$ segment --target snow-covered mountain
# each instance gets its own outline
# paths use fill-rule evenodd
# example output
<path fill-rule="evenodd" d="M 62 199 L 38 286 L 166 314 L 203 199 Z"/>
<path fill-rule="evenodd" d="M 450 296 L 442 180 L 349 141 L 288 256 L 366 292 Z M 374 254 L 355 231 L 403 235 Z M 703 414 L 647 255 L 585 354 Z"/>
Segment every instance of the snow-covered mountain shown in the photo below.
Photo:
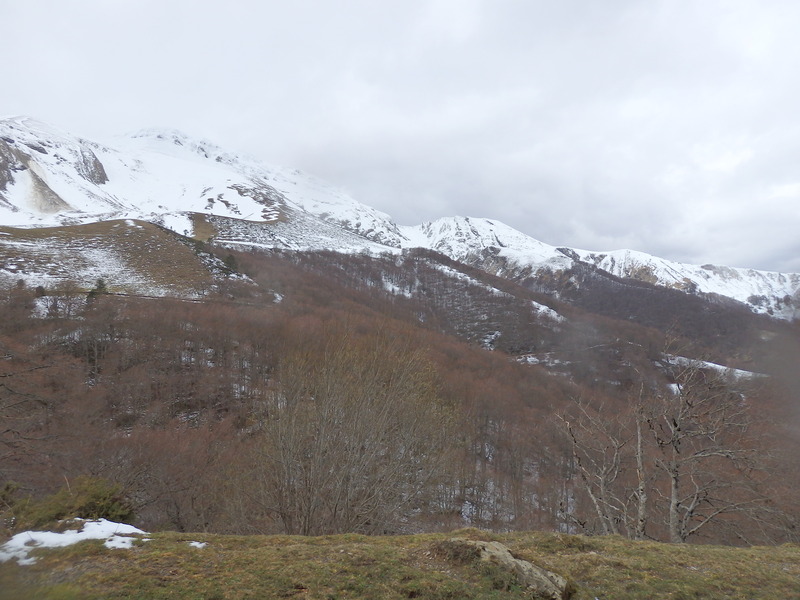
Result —
<path fill-rule="evenodd" d="M 397 253 L 410 248 L 428 248 L 495 274 L 518 280 L 547 274 L 567 273 L 577 265 L 595 268 L 617 277 L 633 279 L 694 294 L 717 294 L 749 305 L 753 311 L 794 319 L 800 306 L 800 276 L 708 265 L 699 266 L 676 263 L 631 250 L 597 252 L 550 246 L 496 221 L 455 216 L 412 227 L 398 227 L 389 216 L 361 203 L 332 186 L 300 171 L 269 166 L 254 159 L 227 152 L 211 143 L 194 139 L 174 130 L 146 130 L 102 144 L 79 138 L 25 116 L 0 120 L 0 225 L 15 227 L 65 226 L 118 219 L 138 219 L 161 225 L 183 235 L 230 246 L 299 249 L 328 249 L 344 252 Z"/>
<path fill-rule="evenodd" d="M 579 264 L 593 266 L 616 277 L 632 279 L 693 294 L 706 294 L 726 297 L 748 305 L 754 312 L 769 314 L 782 318 L 793 319 L 800 313 L 800 274 L 788 274 L 712 265 L 689 265 L 670 261 L 632 250 L 619 250 L 608 252 L 597 252 L 547 245 L 497 221 L 462 217 L 441 219 L 415 227 L 401 229 L 412 245 L 429 247 L 462 262 L 476 266 L 497 275 L 518 280 L 543 274 L 564 272 Z"/>
<path fill-rule="evenodd" d="M 111 144 L 100 144 L 72 136 L 48 125 L 24 116 L 0 121 L 0 224 L 20 227 L 66 225 L 124 218 L 147 220 L 161 224 L 182 234 L 193 235 L 195 227 L 191 215 L 198 214 L 265 224 L 299 221 L 309 217 L 337 226 L 335 231 L 318 223 L 316 232 L 309 230 L 307 223 L 294 238 L 283 241 L 289 248 L 307 245 L 346 249 L 349 244 L 359 248 L 371 244 L 400 246 L 400 234 L 389 216 L 358 202 L 328 184 L 298 171 L 271 167 L 249 158 L 227 153 L 209 142 L 193 140 L 177 131 L 147 130 L 114 139 Z"/>

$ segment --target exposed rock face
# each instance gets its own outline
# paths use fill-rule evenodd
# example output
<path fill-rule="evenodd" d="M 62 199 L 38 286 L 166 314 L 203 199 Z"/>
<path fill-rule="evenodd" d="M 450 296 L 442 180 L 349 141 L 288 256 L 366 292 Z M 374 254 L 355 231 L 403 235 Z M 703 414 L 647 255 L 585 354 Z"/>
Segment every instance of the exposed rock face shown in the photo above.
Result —
<path fill-rule="evenodd" d="M 39 164 L 31 150 L 44 155 L 49 154 L 48 150 L 42 145 L 28 143 L 23 146 L 10 138 L 0 138 L 0 201 L 5 200 L 3 192 L 7 191 L 9 184 L 14 183 L 18 173 L 26 172 L 29 177 L 27 203 L 25 207 L 44 214 L 52 214 L 73 209 L 47 183 L 48 168 Z M 78 146 L 64 149 L 74 163 L 75 169 L 83 178 L 96 184 L 101 184 L 107 182 L 107 176 L 101 163 L 90 149 Z M 58 161 L 68 162 L 67 158 L 57 154 Z M 19 207 L 11 207 L 16 211 Z"/>
<path fill-rule="evenodd" d="M 83 143 L 77 147 L 76 164 L 76 171 L 87 180 L 98 185 L 100 185 L 108 182 L 108 177 L 102 164 L 92 150 Z"/>
<path fill-rule="evenodd" d="M 13 182 L 13 171 L 20 170 L 24 168 L 20 163 L 18 152 L 13 148 L 14 140 L 0 137 L 0 197 L 2 197 L 2 193 L 6 190 L 9 183 Z"/>
<path fill-rule="evenodd" d="M 3 138 L 0 142 L 0 202 L 8 206 L 15 212 L 19 208 L 9 205 L 4 194 L 10 184 L 14 183 L 17 173 L 27 172 L 30 179 L 29 193 L 27 198 L 29 206 L 40 212 L 47 214 L 70 209 L 69 205 L 56 193 L 51 189 L 37 171 L 39 170 L 33 158 L 18 148 L 18 144 Z"/>
<path fill-rule="evenodd" d="M 477 549 L 481 561 L 485 561 L 499 565 L 515 574 L 520 584 L 527 587 L 533 598 L 541 600 L 569 600 L 575 591 L 573 585 L 563 577 L 531 563 L 514 557 L 506 546 L 498 542 L 477 541 L 455 538 L 449 542 L 457 546 L 471 547 Z"/>

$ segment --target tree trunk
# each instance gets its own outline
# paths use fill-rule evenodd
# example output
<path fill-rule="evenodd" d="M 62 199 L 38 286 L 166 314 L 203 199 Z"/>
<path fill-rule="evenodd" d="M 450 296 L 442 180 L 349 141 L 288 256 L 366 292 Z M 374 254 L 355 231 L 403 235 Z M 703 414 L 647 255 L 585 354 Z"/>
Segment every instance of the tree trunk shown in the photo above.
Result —
<path fill-rule="evenodd" d="M 678 466 L 674 458 L 670 463 L 669 469 L 670 481 L 669 523 L 669 529 L 670 541 L 673 543 L 682 543 L 686 541 L 681 534 L 679 490 L 680 490 L 680 475 Z"/>
<path fill-rule="evenodd" d="M 636 449 L 637 477 L 638 484 L 636 492 L 637 504 L 637 515 L 634 533 L 634 539 L 642 541 L 645 537 L 645 532 L 647 521 L 647 500 L 646 477 L 644 462 L 642 430 L 642 419 L 641 415 L 637 415 L 636 424 L 636 434 L 637 438 Z"/>

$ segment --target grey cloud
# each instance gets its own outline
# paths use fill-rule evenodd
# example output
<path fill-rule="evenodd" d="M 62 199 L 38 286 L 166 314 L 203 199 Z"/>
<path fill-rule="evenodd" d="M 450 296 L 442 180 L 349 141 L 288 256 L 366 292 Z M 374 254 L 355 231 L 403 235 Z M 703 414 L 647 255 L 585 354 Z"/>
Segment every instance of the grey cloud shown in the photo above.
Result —
<path fill-rule="evenodd" d="M 19 58 L 0 65 L 4 90 L 1 113 L 28 113 L 90 138 L 155 125 L 176 127 L 277 164 L 305 169 L 347 189 L 357 198 L 409 224 L 455 214 L 493 217 L 548 243 L 601 250 L 628 247 L 681 261 L 798 270 L 796 232 L 800 225 L 800 178 L 794 167 L 800 157 L 800 126 L 797 119 L 800 7 L 791 1 L 694 2 L 689 0 L 564 0 L 435 0 L 319 2 L 229 1 L 122 2 L 29 0 L 23 3 L 0 3 L 8 44 Z"/>

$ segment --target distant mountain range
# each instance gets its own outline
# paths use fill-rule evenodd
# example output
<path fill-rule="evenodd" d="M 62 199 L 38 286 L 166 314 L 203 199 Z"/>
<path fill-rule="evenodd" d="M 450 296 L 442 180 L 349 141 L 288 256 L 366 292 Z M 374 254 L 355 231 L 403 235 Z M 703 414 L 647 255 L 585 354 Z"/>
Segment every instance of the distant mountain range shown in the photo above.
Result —
<path fill-rule="evenodd" d="M 747 306 L 751 311 L 791 320 L 800 315 L 800 275 L 709 265 L 700 266 L 677 263 L 632 250 L 596 252 L 547 245 L 497 221 L 482 218 L 450 217 L 412 227 L 398 226 L 390 216 L 361 203 L 332 186 L 300 171 L 273 167 L 171 130 L 146 130 L 102 144 L 77 137 L 25 116 L 0 120 L 0 227 L 0 280 L 21 278 L 37 284 L 69 277 L 58 257 L 73 255 L 72 275 L 83 280 L 107 269 L 110 253 L 123 254 L 124 235 L 115 240 L 98 230 L 93 245 L 64 244 L 60 251 L 53 246 L 54 233 L 41 233 L 36 266 L 26 265 L 25 254 L 38 245 L 29 232 L 24 240 L 10 229 L 54 228 L 112 221 L 129 231 L 139 221 L 149 222 L 193 239 L 234 248 L 270 248 L 290 250 L 331 250 L 342 253 L 397 254 L 416 248 L 434 250 L 454 260 L 535 289 L 539 280 L 551 281 L 549 292 L 557 294 L 558 287 L 580 286 L 586 272 L 667 288 L 700 297 L 729 299 Z M 177 293 L 181 286 L 166 280 L 147 289 L 162 294 Z M 92 264 L 90 253 L 104 246 L 104 258 Z M 114 276 L 123 278 L 128 269 L 120 260 Z M 81 261 L 89 265 L 82 272 Z"/>

